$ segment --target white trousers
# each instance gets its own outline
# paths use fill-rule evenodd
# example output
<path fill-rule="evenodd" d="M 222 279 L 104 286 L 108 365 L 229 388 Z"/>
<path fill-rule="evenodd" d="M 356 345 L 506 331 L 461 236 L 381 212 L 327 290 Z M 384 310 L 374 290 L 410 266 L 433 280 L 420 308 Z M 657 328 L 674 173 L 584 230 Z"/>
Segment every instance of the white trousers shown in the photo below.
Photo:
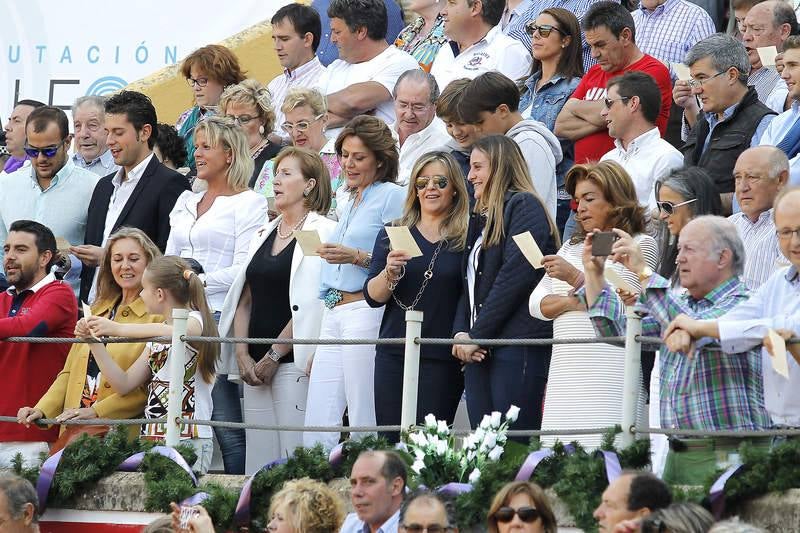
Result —
<path fill-rule="evenodd" d="M 316 351 L 311 372 L 305 421 L 305 426 L 340 426 L 346 406 L 350 426 L 374 426 L 376 422 L 374 400 L 374 375 L 375 345 L 319 345 Z M 371 308 L 362 300 L 338 306 L 323 312 L 320 339 L 377 338 L 384 308 Z M 302 443 L 308 448 L 320 442 L 326 450 L 332 449 L 339 441 L 340 433 L 305 432 Z M 355 433 L 350 436 L 357 439 L 365 434 Z"/>
<path fill-rule="evenodd" d="M 270 385 L 254 387 L 244 383 L 243 417 L 246 424 L 302 426 L 305 418 L 308 378 L 293 362 L 280 364 Z M 291 456 L 296 448 L 303 445 L 303 432 L 280 431 L 269 431 L 246 429 L 246 457 L 245 474 L 252 475 L 263 466 L 279 458 Z"/>

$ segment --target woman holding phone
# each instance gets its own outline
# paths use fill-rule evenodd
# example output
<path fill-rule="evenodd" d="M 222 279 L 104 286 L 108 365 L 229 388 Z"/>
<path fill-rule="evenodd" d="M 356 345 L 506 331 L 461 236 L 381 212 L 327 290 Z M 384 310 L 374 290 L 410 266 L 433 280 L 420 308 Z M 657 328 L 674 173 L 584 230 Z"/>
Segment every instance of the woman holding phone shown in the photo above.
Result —
<path fill-rule="evenodd" d="M 596 164 L 576 165 L 568 172 L 565 180 L 567 191 L 578 203 L 577 215 L 578 227 L 570 240 L 554 255 L 548 255 L 543 258 L 545 274 L 530 297 L 530 314 L 540 320 L 553 320 L 553 339 L 597 337 L 583 302 L 576 293 L 584 284 L 582 256 L 586 234 L 598 232 L 609 232 L 614 228 L 622 229 L 635 237 L 643 251 L 649 266 L 655 268 L 658 258 L 658 249 L 653 238 L 645 234 L 645 210 L 639 206 L 635 187 L 629 175 L 615 162 L 605 161 Z M 606 344 L 562 344 L 553 346 L 541 429 L 605 427 L 617 424 L 621 417 L 624 365 L 624 349 Z M 612 270 L 636 291 L 640 290 L 638 275 L 609 260 L 605 268 Z M 589 447 L 599 446 L 602 435 L 581 435 L 567 437 Z M 598 238 L 597 251 L 614 241 L 607 235 Z M 542 437 L 542 442 L 550 445 L 559 437 Z M 576 394 L 576 386 L 580 387 L 580 393 Z"/>

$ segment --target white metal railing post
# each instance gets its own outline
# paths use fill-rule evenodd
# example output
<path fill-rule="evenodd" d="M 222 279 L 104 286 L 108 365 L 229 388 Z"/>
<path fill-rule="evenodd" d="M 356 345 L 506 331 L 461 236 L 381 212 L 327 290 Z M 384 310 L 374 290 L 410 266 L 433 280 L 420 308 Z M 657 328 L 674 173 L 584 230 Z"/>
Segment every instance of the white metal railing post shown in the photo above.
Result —
<path fill-rule="evenodd" d="M 401 419 L 401 428 L 407 429 L 417 423 L 417 410 L 420 352 L 420 345 L 415 342 L 416 338 L 421 337 L 421 330 L 423 318 L 423 312 L 419 311 L 409 310 L 406 313 L 406 324 L 402 404 Z"/>
<path fill-rule="evenodd" d="M 184 374 L 185 370 L 186 348 L 182 337 L 186 335 L 189 312 L 187 309 L 172 309 L 172 315 L 173 323 L 172 342 L 168 360 L 169 375 L 170 379 L 169 385 L 166 428 L 166 445 L 173 447 L 179 445 L 180 435 L 180 424 L 177 420 L 182 417 L 182 399 Z"/>
<path fill-rule="evenodd" d="M 635 433 L 631 430 L 636 426 L 637 408 L 641 385 L 641 343 L 635 338 L 641 334 L 641 317 L 635 313 L 633 306 L 628 306 L 626 312 L 626 330 L 623 395 L 622 416 L 621 424 L 622 428 L 621 442 L 622 446 L 629 446 L 635 440 Z"/>

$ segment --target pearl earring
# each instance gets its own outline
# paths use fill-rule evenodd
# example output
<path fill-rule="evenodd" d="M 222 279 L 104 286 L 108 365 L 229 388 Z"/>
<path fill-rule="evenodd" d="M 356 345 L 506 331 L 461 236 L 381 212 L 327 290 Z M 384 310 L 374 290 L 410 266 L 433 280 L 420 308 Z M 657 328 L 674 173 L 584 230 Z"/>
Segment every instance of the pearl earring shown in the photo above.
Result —
<path fill-rule="evenodd" d="M 263 135 L 265 131 L 264 125 L 260 125 L 258 130 L 260 135 Z"/>

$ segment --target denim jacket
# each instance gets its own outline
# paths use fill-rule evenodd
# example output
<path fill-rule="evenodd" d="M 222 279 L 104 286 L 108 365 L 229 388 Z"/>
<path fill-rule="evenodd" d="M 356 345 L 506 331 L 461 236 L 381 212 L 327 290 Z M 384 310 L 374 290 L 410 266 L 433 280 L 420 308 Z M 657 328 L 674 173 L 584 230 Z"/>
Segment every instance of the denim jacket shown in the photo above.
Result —
<path fill-rule="evenodd" d="M 580 78 L 567 79 L 559 75 L 555 76 L 545 84 L 534 94 L 536 84 L 541 76 L 540 70 L 528 78 L 525 83 L 525 92 L 521 96 L 519 108 L 525 118 L 530 114 L 530 118 L 542 122 L 553 132 L 556 119 L 566 102 L 580 82 Z M 566 173 L 574 164 L 574 143 L 566 139 L 560 139 L 564 159 L 556 167 L 557 187 L 562 190 L 564 186 L 564 177 Z"/>

